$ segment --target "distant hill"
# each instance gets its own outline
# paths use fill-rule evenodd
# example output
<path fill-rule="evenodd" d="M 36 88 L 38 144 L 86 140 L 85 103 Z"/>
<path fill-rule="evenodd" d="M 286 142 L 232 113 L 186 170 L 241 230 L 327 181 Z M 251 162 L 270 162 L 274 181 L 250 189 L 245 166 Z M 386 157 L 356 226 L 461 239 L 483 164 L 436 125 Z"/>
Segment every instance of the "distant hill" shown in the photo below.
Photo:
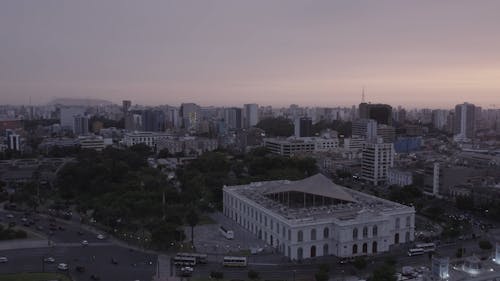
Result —
<path fill-rule="evenodd" d="M 113 103 L 109 101 L 105 100 L 98 99 L 84 98 L 56 98 L 47 104 L 51 105 L 55 105 L 57 104 L 67 106 L 89 106 L 108 105 L 112 105 Z"/>

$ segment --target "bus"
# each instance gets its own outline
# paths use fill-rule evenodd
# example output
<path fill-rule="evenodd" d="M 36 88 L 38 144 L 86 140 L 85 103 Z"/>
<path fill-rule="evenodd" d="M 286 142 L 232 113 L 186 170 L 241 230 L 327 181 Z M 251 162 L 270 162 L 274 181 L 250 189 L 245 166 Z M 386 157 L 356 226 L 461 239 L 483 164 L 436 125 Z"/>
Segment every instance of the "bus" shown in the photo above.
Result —
<path fill-rule="evenodd" d="M 423 249 L 419 248 L 412 248 L 414 249 L 409 249 L 408 252 L 408 256 L 411 256 L 422 255 L 426 252 Z"/>
<path fill-rule="evenodd" d="M 223 259 L 223 266 L 230 267 L 246 267 L 247 265 L 247 258 L 245 257 L 241 257 L 225 256 Z"/>
<path fill-rule="evenodd" d="M 225 238 L 230 240 L 234 239 L 234 232 L 232 230 L 228 230 L 222 226 L 220 226 L 219 230 Z"/>
<path fill-rule="evenodd" d="M 421 244 L 416 244 L 415 248 L 419 248 L 424 250 L 424 252 L 432 252 L 436 250 L 436 248 L 435 243 L 419 243 Z"/>
<path fill-rule="evenodd" d="M 195 253 L 187 253 L 183 252 L 185 253 L 177 253 L 177 255 L 175 256 L 182 257 L 191 257 L 195 258 L 196 262 L 196 264 L 205 264 L 208 262 L 208 258 L 207 254 Z"/>
<path fill-rule="evenodd" d="M 195 257 L 181 256 L 176 255 L 174 258 L 174 265 L 179 266 L 195 266 L 196 264 L 196 259 Z"/>

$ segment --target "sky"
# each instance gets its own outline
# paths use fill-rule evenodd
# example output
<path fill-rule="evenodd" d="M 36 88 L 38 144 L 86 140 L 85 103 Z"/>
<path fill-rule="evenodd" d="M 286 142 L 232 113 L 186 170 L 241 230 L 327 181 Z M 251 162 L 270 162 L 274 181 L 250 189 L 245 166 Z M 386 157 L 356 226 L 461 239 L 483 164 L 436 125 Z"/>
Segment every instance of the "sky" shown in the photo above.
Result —
<path fill-rule="evenodd" d="M 446 108 L 467 101 L 489 108 L 500 106 L 500 1 L 424 0 L 412 1 L 390 0 L 324 0 L 197 0 L 160 1 L 103 0 L 67 1 L 59 0 L 2 0 L 0 4 L 0 104 L 27 104 L 31 96 L 32 104 L 42 104 L 59 97 L 100 98 L 118 103 L 125 98 L 136 104 L 156 105 L 163 104 L 177 105 L 183 102 L 195 102 L 201 105 L 240 105 L 247 103 L 281 106 L 296 104 L 307 106 L 339 106 L 356 104 L 361 101 L 361 88 L 365 87 L 366 101 L 413 107 Z"/>

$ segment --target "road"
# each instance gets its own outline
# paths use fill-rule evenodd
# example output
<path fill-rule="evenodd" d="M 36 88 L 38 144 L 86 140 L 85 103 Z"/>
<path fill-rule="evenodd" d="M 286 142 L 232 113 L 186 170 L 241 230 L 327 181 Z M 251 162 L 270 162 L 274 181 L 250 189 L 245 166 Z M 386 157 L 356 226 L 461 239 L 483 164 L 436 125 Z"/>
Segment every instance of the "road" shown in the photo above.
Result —
<path fill-rule="evenodd" d="M 106 239 L 100 240 L 95 233 L 86 230 L 78 225 L 57 221 L 38 216 L 39 217 L 29 217 L 30 220 L 37 220 L 35 225 L 28 227 L 21 227 L 39 235 L 44 235 L 54 242 L 52 247 L 47 246 L 40 248 L 13 249 L 0 251 L 0 256 L 5 256 L 9 259 L 8 263 L 0 264 L 0 273 L 35 272 L 56 272 L 58 263 L 67 263 L 70 268 L 68 272 L 75 281 L 90 280 L 90 275 L 95 275 L 104 281 L 150 280 L 156 271 L 157 255 L 132 250 L 115 244 Z M 19 225 L 23 224 L 22 218 L 23 214 L 14 212 L 0 211 L 1 222 L 9 222 L 14 221 Z M 42 262 L 44 257 L 55 257 L 55 263 L 50 264 Z M 85 267 L 85 272 L 81 273 L 76 271 L 76 265 Z M 49 235 L 50 224 L 54 224 L 57 230 L 53 230 L 53 235 Z M 86 246 L 81 245 L 82 240 L 87 240 L 90 244 Z M 12 214 L 15 218 L 7 218 L 6 214 Z M 116 260 L 119 264 L 111 264 L 112 259 Z M 42 226 L 43 230 L 37 230 L 36 226 Z M 6 240 L 1 243 L 10 243 Z M 59 230 L 59 226 L 61 226 L 63 230 Z"/>

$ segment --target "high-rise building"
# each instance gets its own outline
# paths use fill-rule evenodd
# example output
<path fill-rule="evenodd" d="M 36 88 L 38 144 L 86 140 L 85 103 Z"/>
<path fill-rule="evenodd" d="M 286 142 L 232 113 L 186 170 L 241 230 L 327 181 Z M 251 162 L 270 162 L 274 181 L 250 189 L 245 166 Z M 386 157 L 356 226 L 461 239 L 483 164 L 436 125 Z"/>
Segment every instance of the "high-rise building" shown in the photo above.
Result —
<path fill-rule="evenodd" d="M 128 114 L 127 113 L 129 110 L 131 106 L 131 101 L 129 100 L 123 100 L 122 103 L 122 111 L 124 116 Z"/>
<path fill-rule="evenodd" d="M 297 119 L 296 119 L 294 123 L 294 135 L 297 137 L 310 137 L 313 135 L 312 132 L 312 119 L 309 117 L 301 117 Z"/>
<path fill-rule="evenodd" d="M 84 115 L 85 111 L 86 110 L 82 107 L 61 107 L 60 110 L 60 124 L 62 128 L 74 131 L 74 116 L 80 115 Z"/>
<path fill-rule="evenodd" d="M 389 168 L 393 167 L 394 161 L 394 147 L 393 143 L 385 143 L 380 139 L 376 142 L 370 142 L 366 143 L 362 151 L 362 165 L 361 178 L 373 184 L 374 185 L 378 185 L 387 181 L 387 173 Z"/>
<path fill-rule="evenodd" d="M 8 144 L 7 146 L 10 150 L 15 151 L 21 151 L 21 138 L 19 134 L 13 133 L 9 133 L 8 136 Z"/>
<path fill-rule="evenodd" d="M 374 119 L 379 124 L 392 125 L 392 106 L 385 104 L 378 104 L 360 103 L 359 106 L 359 115 L 361 119 Z"/>
<path fill-rule="evenodd" d="M 259 120 L 258 119 L 258 105 L 256 104 L 246 104 L 244 105 L 245 113 L 245 128 L 248 128 L 256 126 Z"/>
<path fill-rule="evenodd" d="M 142 113 L 142 125 L 143 131 L 152 132 L 161 132 L 165 131 L 165 115 L 163 111 L 159 110 L 144 110 Z"/>
<path fill-rule="evenodd" d="M 89 131 L 89 120 L 88 116 L 82 115 L 78 115 L 74 116 L 74 127 L 73 125 L 74 130 L 73 131 L 75 135 L 88 135 Z"/>
<path fill-rule="evenodd" d="M 199 119 L 199 114 L 200 109 L 199 106 L 194 103 L 183 103 L 180 108 L 179 114 L 181 118 L 181 126 L 186 129 L 189 130 L 196 130 L 198 125 Z"/>
<path fill-rule="evenodd" d="M 446 110 L 438 109 L 432 111 L 432 121 L 434 128 L 441 130 L 445 129 L 447 121 L 448 113 L 448 111 Z"/>
<path fill-rule="evenodd" d="M 353 121 L 352 124 L 352 135 L 355 135 L 363 137 L 368 140 L 375 140 L 377 136 L 377 123 L 375 120 L 371 119 L 358 119 L 360 120 Z"/>
<path fill-rule="evenodd" d="M 224 111 L 224 119 L 227 125 L 227 128 L 231 130 L 232 129 L 241 129 L 242 127 L 242 109 L 240 108 L 233 107 L 231 108 L 225 108 Z"/>
<path fill-rule="evenodd" d="M 473 104 L 465 103 L 463 104 L 456 105 L 455 110 L 454 130 L 455 140 L 460 141 L 470 140 L 474 138 L 475 134 L 476 116 L 475 111 L 475 107 Z"/>

